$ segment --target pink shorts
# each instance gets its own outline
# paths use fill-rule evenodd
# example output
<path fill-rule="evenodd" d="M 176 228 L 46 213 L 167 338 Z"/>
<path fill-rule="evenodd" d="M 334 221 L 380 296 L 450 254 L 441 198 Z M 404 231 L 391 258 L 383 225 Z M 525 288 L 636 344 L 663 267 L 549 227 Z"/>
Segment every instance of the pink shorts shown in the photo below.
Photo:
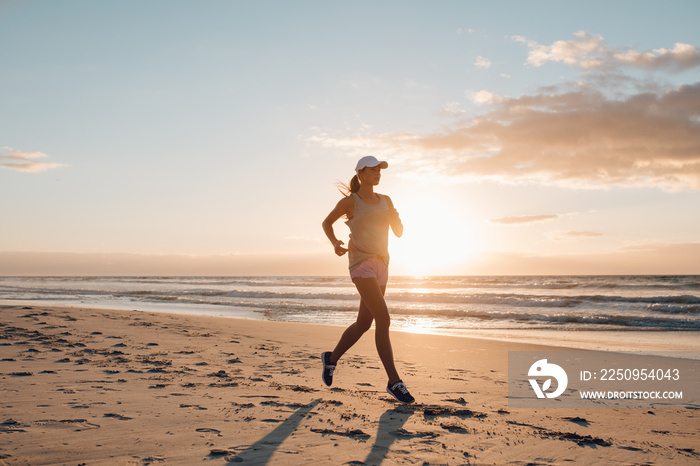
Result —
<path fill-rule="evenodd" d="M 371 257 L 363 262 L 350 273 L 351 279 L 360 278 L 376 278 L 380 286 L 386 286 L 388 282 L 388 267 L 384 261 L 377 257 Z"/>

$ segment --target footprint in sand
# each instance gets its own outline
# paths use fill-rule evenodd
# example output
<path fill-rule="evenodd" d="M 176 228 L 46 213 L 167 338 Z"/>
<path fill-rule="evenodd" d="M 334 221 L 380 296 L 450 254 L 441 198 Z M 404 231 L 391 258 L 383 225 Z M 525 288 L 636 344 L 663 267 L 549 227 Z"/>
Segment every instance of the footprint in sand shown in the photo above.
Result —
<path fill-rule="evenodd" d="M 589 421 L 583 418 L 577 417 L 565 417 L 562 419 L 579 425 L 584 427 L 588 427 L 591 423 Z"/>
<path fill-rule="evenodd" d="M 55 420 L 40 420 L 35 422 L 38 426 L 53 428 L 75 428 L 75 431 L 80 431 L 87 430 L 96 429 L 100 428 L 100 425 L 94 424 L 89 422 L 85 419 L 77 419 Z"/>
<path fill-rule="evenodd" d="M 165 463 L 165 460 L 166 461 L 164 457 L 156 456 L 151 456 L 149 457 L 143 458 L 141 461 L 143 465 L 149 465 L 155 463 Z"/>
<path fill-rule="evenodd" d="M 124 421 L 134 419 L 120 414 L 112 413 L 108 413 L 104 415 L 104 417 L 109 418 L 113 418 L 115 419 Z"/>
<path fill-rule="evenodd" d="M 487 417 L 487 414 L 475 412 L 471 410 L 439 406 L 425 406 L 423 409 L 424 418 L 431 418 L 449 416 L 447 417 L 454 416 L 462 419 L 471 418 L 483 419 Z"/>
<path fill-rule="evenodd" d="M 157 384 L 150 386 L 147 388 L 152 389 L 162 389 L 167 387 L 169 385 L 165 384 Z"/>
<path fill-rule="evenodd" d="M 429 439 L 439 437 L 440 433 L 436 432 L 424 431 L 420 431 L 414 432 L 408 431 L 402 428 L 398 429 L 389 433 L 398 438 L 406 438 L 410 439 L 419 438 L 427 438 Z"/>
<path fill-rule="evenodd" d="M 365 441 L 370 438 L 370 435 L 358 429 L 342 431 L 340 430 L 324 429 L 316 428 L 309 429 L 313 432 L 322 434 L 323 436 L 328 435 L 334 435 L 348 437 L 357 440 L 361 441 Z"/>
<path fill-rule="evenodd" d="M 450 432 L 454 433 L 465 434 L 470 433 L 468 429 L 458 424 L 446 424 L 444 423 L 440 425 L 443 429 L 447 430 Z"/>
<path fill-rule="evenodd" d="M 8 419 L 0 424 L 0 433 L 5 433 L 25 432 L 27 431 L 21 427 L 28 427 L 19 423 L 19 422 L 12 419 Z"/>
<path fill-rule="evenodd" d="M 462 397 L 454 399 L 449 399 L 441 400 L 445 402 L 450 402 L 462 405 L 466 405 L 467 404 L 466 400 Z"/>
<path fill-rule="evenodd" d="M 198 410 L 208 410 L 208 408 L 197 405 L 181 404 L 180 404 L 179 408 L 190 408 Z"/>

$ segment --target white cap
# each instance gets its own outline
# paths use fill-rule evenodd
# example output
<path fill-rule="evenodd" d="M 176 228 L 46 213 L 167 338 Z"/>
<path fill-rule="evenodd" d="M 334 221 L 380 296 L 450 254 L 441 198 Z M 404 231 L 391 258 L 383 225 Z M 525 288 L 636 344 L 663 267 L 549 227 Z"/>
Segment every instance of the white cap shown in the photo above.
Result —
<path fill-rule="evenodd" d="M 358 174 L 360 170 L 361 170 L 367 167 L 373 167 L 380 166 L 380 168 L 384 169 L 388 168 L 388 163 L 385 161 L 379 161 L 376 157 L 369 155 L 370 156 L 365 156 L 360 159 L 357 164 L 355 170 Z"/>

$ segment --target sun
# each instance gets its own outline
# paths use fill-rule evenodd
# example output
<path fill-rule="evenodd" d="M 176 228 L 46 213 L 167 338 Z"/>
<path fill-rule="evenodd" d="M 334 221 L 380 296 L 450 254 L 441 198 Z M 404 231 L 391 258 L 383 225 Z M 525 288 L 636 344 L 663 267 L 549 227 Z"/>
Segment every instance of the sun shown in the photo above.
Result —
<path fill-rule="evenodd" d="M 447 198 L 427 195 L 412 195 L 394 200 L 404 226 L 404 235 L 400 238 L 391 237 L 390 251 L 392 259 L 392 266 L 398 274 L 418 276 L 433 275 L 450 275 L 467 263 L 481 250 L 482 244 L 478 225 L 465 207 L 459 207 Z"/>

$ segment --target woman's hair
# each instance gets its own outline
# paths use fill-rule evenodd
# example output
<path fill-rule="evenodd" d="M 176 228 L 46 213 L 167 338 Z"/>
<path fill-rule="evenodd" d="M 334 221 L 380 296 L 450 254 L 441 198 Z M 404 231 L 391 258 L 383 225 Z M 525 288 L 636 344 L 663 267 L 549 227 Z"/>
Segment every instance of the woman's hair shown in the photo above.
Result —
<path fill-rule="evenodd" d="M 336 186 L 341 193 L 346 197 L 350 195 L 359 191 L 360 187 L 360 182 L 357 174 L 353 176 L 348 185 L 342 182 L 336 182 Z"/>

